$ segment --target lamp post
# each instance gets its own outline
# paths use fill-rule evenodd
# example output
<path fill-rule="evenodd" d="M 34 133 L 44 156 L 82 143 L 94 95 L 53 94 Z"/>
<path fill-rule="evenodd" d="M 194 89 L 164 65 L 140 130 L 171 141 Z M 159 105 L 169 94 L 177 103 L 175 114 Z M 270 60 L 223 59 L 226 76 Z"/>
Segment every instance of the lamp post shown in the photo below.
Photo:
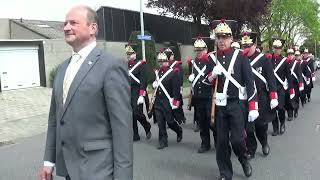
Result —
<path fill-rule="evenodd" d="M 144 7 L 143 2 L 143 0 L 140 0 L 140 21 L 141 31 L 141 35 L 144 36 L 144 25 L 143 10 L 143 5 Z M 146 60 L 145 49 L 145 40 L 142 40 L 142 54 L 143 60 Z"/>

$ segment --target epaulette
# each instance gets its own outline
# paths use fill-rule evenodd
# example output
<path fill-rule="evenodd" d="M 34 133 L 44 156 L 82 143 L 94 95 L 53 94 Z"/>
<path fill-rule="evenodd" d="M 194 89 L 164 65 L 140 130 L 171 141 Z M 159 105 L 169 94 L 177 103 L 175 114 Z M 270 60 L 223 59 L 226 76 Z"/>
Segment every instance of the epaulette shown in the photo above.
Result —
<path fill-rule="evenodd" d="M 265 53 L 265 57 L 268 59 L 272 59 L 272 54 L 271 53 L 267 53 L 266 55 Z"/>
<path fill-rule="evenodd" d="M 181 59 L 180 61 L 179 59 L 177 62 L 178 65 L 181 65 L 182 63 Z"/>
<path fill-rule="evenodd" d="M 180 69 L 178 68 L 174 68 L 173 71 L 175 73 L 179 73 L 180 71 Z"/>
<path fill-rule="evenodd" d="M 250 48 L 248 48 L 244 49 L 241 53 L 241 56 L 247 57 L 250 50 Z"/>

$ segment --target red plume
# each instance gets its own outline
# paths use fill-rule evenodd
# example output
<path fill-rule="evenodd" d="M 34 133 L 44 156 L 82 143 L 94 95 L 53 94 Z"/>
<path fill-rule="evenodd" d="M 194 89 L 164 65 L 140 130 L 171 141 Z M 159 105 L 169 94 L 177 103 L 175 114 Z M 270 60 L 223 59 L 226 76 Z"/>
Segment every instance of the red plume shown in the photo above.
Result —
<path fill-rule="evenodd" d="M 225 19 L 223 18 L 221 18 L 221 23 L 225 23 Z"/>
<path fill-rule="evenodd" d="M 163 53 L 164 52 L 164 48 L 161 48 L 160 51 L 160 53 Z"/>

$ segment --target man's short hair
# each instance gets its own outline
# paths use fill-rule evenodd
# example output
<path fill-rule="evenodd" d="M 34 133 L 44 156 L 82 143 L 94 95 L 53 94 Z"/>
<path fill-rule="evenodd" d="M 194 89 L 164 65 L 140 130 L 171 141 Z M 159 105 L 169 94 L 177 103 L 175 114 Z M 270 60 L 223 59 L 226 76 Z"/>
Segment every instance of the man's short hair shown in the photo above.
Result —
<path fill-rule="evenodd" d="M 98 23 L 98 16 L 96 12 L 96 10 L 95 12 L 92 8 L 88 7 L 85 7 L 87 11 L 87 19 L 88 23 Z"/>

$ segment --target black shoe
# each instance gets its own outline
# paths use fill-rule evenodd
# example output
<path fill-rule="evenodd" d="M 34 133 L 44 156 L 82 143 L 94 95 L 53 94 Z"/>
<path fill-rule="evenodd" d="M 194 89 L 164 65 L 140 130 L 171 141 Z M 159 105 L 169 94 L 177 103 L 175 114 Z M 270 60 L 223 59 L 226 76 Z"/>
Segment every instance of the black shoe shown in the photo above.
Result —
<path fill-rule="evenodd" d="M 273 132 L 272 135 L 272 136 L 276 136 L 279 135 L 279 131 L 277 130 Z"/>
<path fill-rule="evenodd" d="M 186 124 L 186 118 L 183 118 L 182 123 L 185 124 Z"/>
<path fill-rule="evenodd" d="M 178 143 L 181 142 L 183 135 L 183 131 L 181 130 L 177 135 L 177 141 Z"/>
<path fill-rule="evenodd" d="M 167 143 L 160 143 L 158 147 L 156 148 L 160 150 L 165 148 L 169 146 L 168 145 Z"/>
<path fill-rule="evenodd" d="M 285 124 L 281 124 L 280 127 L 280 133 L 281 135 L 284 134 L 285 130 L 286 132 Z"/>
<path fill-rule="evenodd" d="M 254 154 L 246 153 L 245 154 L 245 158 L 250 161 L 251 160 L 255 158 L 255 155 Z"/>
<path fill-rule="evenodd" d="M 262 147 L 262 151 L 265 156 L 268 156 L 270 152 L 270 148 L 268 144 L 263 146 Z"/>
<path fill-rule="evenodd" d="M 242 167 L 245 175 L 246 177 L 250 177 L 252 174 L 252 168 L 249 162 L 250 161 L 245 160 L 241 162 Z"/>
<path fill-rule="evenodd" d="M 146 139 L 149 140 L 152 136 L 152 134 L 150 130 L 147 132 L 146 133 Z"/>
<path fill-rule="evenodd" d="M 201 146 L 198 150 L 198 153 L 204 153 L 210 150 L 212 148 L 210 146 L 208 147 Z"/>
<path fill-rule="evenodd" d="M 140 141 L 140 137 L 139 136 L 135 136 L 133 139 L 134 142 L 139 141 Z"/>
<path fill-rule="evenodd" d="M 294 118 L 297 118 L 298 116 L 298 111 L 295 111 L 294 114 Z"/>
<path fill-rule="evenodd" d="M 200 130 L 200 128 L 198 124 L 196 123 L 194 127 L 194 132 L 199 132 Z"/>
<path fill-rule="evenodd" d="M 292 121 L 293 118 L 292 117 L 288 117 L 288 121 Z"/>

